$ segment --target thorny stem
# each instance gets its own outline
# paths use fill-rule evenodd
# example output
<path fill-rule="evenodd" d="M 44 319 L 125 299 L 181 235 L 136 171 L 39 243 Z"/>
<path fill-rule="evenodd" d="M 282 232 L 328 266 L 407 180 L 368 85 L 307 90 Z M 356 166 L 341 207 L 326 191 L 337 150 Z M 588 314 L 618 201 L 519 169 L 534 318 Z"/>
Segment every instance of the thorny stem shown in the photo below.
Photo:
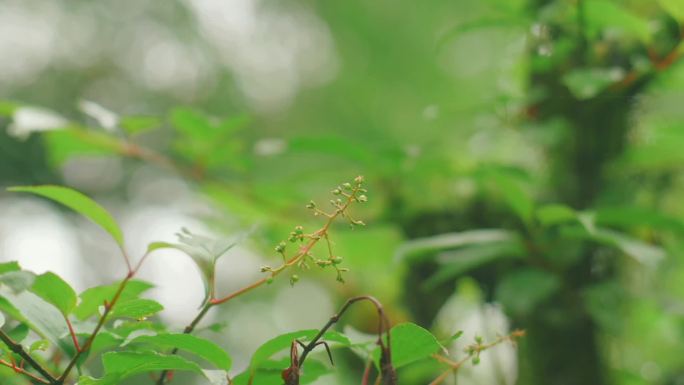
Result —
<path fill-rule="evenodd" d="M 57 379 L 51 374 L 27 352 L 24 349 L 22 345 L 16 342 L 3 331 L 0 329 L 0 338 L 11 351 L 18 355 L 24 360 L 41 375 L 43 376 L 45 380 L 40 382 L 48 384 L 58 384 Z M 16 367 L 16 365 L 11 364 L 7 365 L 7 362 L 2 362 L 3 365 L 9 366 L 19 373 L 23 374 L 35 379 L 33 375 L 22 369 Z"/>
<path fill-rule="evenodd" d="M 502 343 L 507 341 L 514 342 L 519 338 L 524 336 L 525 332 L 522 330 L 514 330 L 511 334 L 499 337 L 495 340 L 486 344 L 478 343 L 469 345 L 466 349 L 466 356 L 458 361 L 454 361 L 441 355 L 435 354 L 432 357 L 436 360 L 450 367 L 428 385 L 439 385 L 452 373 L 457 371 L 468 361 L 476 357 L 479 357 L 480 353 Z"/>

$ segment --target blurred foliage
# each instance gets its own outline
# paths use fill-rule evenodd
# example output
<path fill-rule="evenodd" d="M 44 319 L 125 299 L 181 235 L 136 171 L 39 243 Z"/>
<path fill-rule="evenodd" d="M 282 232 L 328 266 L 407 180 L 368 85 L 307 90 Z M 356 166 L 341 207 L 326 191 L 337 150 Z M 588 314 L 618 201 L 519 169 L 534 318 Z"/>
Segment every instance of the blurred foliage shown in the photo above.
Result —
<path fill-rule="evenodd" d="M 68 12 L 92 36 L 80 50 L 87 59 L 68 61 L 53 52 L 50 63 L 32 73 L 30 81 L 2 80 L 0 114 L 7 129 L 0 131 L 0 178 L 5 185 L 67 181 L 71 164 L 96 157 L 121 159 L 127 172 L 105 187 L 85 183 L 74 186 L 89 193 L 125 198 L 131 170 L 151 165 L 161 173 L 182 176 L 222 211 L 205 219 L 224 231 L 261 223 L 257 247 L 267 254 L 289 229 L 302 210 L 295 203 L 325 198 L 330 182 L 365 174 L 372 196 L 361 219 L 369 225 L 364 231 L 340 229 L 336 244 L 351 269 L 346 286 L 334 287 L 341 299 L 357 293 L 371 293 L 384 301 L 393 320 L 410 319 L 428 328 L 435 325 L 441 308 L 459 295 L 464 279 L 475 279 L 483 301 L 500 303 L 513 326 L 528 330 L 519 357 L 518 384 L 681 384 L 684 380 L 684 264 L 681 259 L 684 206 L 681 201 L 684 136 L 682 40 L 683 7 L 678 0 L 530 0 L 282 2 L 244 1 L 232 6 L 193 1 L 92 3 L 83 1 L 48 7 L 41 1 L 2 4 L 68 20 Z M 413 384 L 428 384 L 434 372 L 415 364 L 399 372 Z M 182 78 L 182 67 L 162 66 L 165 61 L 185 64 L 194 77 Z M 372 331 L 372 322 L 359 315 L 353 325 Z M 361 372 L 363 364 L 350 359 L 349 370 Z M 232 11 L 249 33 L 238 33 Z"/>

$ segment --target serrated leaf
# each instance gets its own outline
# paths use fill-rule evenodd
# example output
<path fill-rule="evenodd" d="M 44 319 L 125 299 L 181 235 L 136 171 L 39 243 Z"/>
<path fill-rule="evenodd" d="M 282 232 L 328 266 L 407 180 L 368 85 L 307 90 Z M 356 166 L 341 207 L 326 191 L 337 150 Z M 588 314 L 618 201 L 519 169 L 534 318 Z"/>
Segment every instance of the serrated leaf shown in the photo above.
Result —
<path fill-rule="evenodd" d="M 100 306 L 103 306 L 105 301 L 110 301 L 113 297 L 121 283 L 115 283 L 109 285 L 99 286 L 87 289 L 79 295 L 81 301 L 73 312 L 78 319 L 83 320 L 97 313 Z M 120 297 L 121 300 L 126 300 L 137 297 L 144 292 L 152 288 L 154 286 L 147 282 L 139 280 L 130 280 L 127 284 Z"/>
<path fill-rule="evenodd" d="M 401 323 L 393 327 L 390 331 L 392 364 L 397 369 L 415 362 L 429 357 L 433 354 L 443 349 L 443 347 L 431 332 L 413 323 Z M 378 362 L 380 355 L 380 350 L 378 347 L 373 353 L 374 361 Z"/>
<path fill-rule="evenodd" d="M 220 369 L 229 370 L 231 365 L 231 358 L 222 348 L 213 342 L 188 334 L 158 334 L 156 335 L 144 335 L 133 338 L 129 343 L 132 344 L 147 344 L 162 348 L 176 348 L 196 355 L 210 362 Z"/>
<path fill-rule="evenodd" d="M 42 186 L 22 186 L 12 187 L 8 189 L 9 191 L 20 192 L 26 192 L 42 196 L 62 204 L 85 216 L 100 226 L 111 235 L 122 248 L 124 243 L 123 234 L 115 220 L 104 208 L 87 196 L 75 190 L 66 187 L 50 185 L 44 185 Z"/>
<path fill-rule="evenodd" d="M 141 298 L 134 298 L 132 299 L 120 301 L 115 304 L 111 312 L 111 317 L 114 318 L 123 318 L 121 317 L 136 319 L 142 319 L 153 315 L 163 310 L 163 306 L 154 300 Z"/>
<path fill-rule="evenodd" d="M 75 292 L 68 283 L 52 272 L 47 272 L 36 277 L 31 289 L 31 291 L 60 310 L 65 317 L 73 310 L 77 302 L 77 297 Z"/>

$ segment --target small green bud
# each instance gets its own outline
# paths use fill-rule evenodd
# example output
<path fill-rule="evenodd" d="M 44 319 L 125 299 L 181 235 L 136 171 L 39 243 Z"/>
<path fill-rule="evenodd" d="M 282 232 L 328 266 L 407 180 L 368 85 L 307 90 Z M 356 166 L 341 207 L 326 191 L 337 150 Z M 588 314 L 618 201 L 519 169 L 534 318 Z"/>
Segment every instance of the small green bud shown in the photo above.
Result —
<path fill-rule="evenodd" d="M 475 336 L 475 340 L 477 344 L 482 344 L 483 342 L 483 338 L 480 336 Z"/>
<path fill-rule="evenodd" d="M 478 356 L 476 356 L 472 358 L 472 364 L 474 365 L 478 365 L 480 362 L 480 357 Z"/>
<path fill-rule="evenodd" d="M 330 261 L 322 260 L 317 260 L 316 263 L 319 267 L 325 267 L 331 264 L 331 262 Z"/>
<path fill-rule="evenodd" d="M 340 187 L 336 188 L 331 191 L 332 193 L 332 194 L 336 195 L 340 195 L 342 192 L 340 188 L 338 188 Z"/>
<path fill-rule="evenodd" d="M 298 275 L 294 274 L 290 277 L 290 283 L 292 287 L 293 285 L 299 281 L 299 279 Z"/>
<path fill-rule="evenodd" d="M 343 278 L 341 273 L 338 272 L 336 280 L 341 283 L 345 283 L 345 282 L 344 278 Z"/>
<path fill-rule="evenodd" d="M 275 251 L 278 253 L 283 253 L 285 251 L 286 247 L 286 243 L 285 242 L 281 242 L 275 247 Z"/>
<path fill-rule="evenodd" d="M 364 177 L 362 176 L 357 176 L 354 180 L 354 181 L 357 185 L 361 185 L 364 181 Z"/>
<path fill-rule="evenodd" d="M 367 196 L 362 194 L 363 195 L 361 195 L 357 197 L 357 201 L 363 203 L 367 202 L 368 200 Z"/>
<path fill-rule="evenodd" d="M 266 281 L 266 283 L 270 285 L 271 284 L 272 284 L 274 280 L 273 281 L 273 277 L 268 277 Z"/>
<path fill-rule="evenodd" d="M 335 265 L 339 265 L 343 260 L 343 258 L 339 256 L 336 256 L 331 258 L 331 262 Z"/>
<path fill-rule="evenodd" d="M 268 272 L 272 271 L 272 268 L 269 266 L 263 266 L 260 268 L 261 272 Z"/>
<path fill-rule="evenodd" d="M 306 206 L 306 208 L 311 209 L 315 209 L 316 207 L 316 205 L 314 201 L 310 201 Z"/>
<path fill-rule="evenodd" d="M 295 235 L 299 235 L 298 236 L 303 234 L 303 227 L 301 226 L 296 226 L 294 232 Z"/>
<path fill-rule="evenodd" d="M 349 183 L 345 183 L 341 186 L 345 189 L 348 190 L 352 190 L 352 185 Z"/>

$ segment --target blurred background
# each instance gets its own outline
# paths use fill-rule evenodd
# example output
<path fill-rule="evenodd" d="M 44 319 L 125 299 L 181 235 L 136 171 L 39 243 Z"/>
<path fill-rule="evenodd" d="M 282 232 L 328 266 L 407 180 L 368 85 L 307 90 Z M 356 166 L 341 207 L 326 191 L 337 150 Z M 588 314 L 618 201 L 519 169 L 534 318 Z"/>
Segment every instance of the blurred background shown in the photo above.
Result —
<path fill-rule="evenodd" d="M 85 192 L 109 209 L 124 228 L 129 254 L 140 257 L 149 241 L 173 241 L 181 227 L 222 239 L 254 229 L 249 238 L 219 261 L 219 293 L 237 289 L 260 276 L 259 267 L 279 261 L 273 249 L 297 224 L 313 231 L 322 223 L 303 207 L 312 199 L 324 206 L 332 189 L 362 173 L 368 184 L 369 204 L 352 209 L 368 226 L 352 230 L 342 222 L 331 231 L 336 252 L 351 270 L 340 285 L 330 271 L 300 272 L 301 281 L 291 288 L 286 277 L 223 307 L 206 322 L 226 324 L 220 331 L 202 331 L 231 351 L 237 371 L 245 367 L 252 351 L 269 338 L 288 331 L 322 326 L 346 297 L 368 293 L 382 300 L 394 322 L 414 321 L 444 338 L 461 329 L 466 334 L 449 350 L 456 358 L 476 334 L 489 339 L 518 327 L 528 331 L 517 349 L 506 344 L 483 354 L 481 365 L 463 368 L 448 384 L 673 384 L 684 385 L 684 201 L 684 66 L 680 61 L 684 3 L 679 0 L 488 0 L 430 1 L 106 0 L 98 1 L 0 0 L 0 185 L 61 183 Z M 126 273 L 115 243 L 94 225 L 44 200 L 2 192 L 0 196 L 0 260 L 19 260 L 26 269 L 57 272 L 79 290 L 120 279 Z M 178 329 L 192 319 L 203 297 L 202 282 L 191 261 L 179 252 L 163 251 L 150 258 L 140 275 L 157 286 L 150 294 L 165 305 L 162 318 Z M 359 384 L 364 362 L 340 350 L 336 373 L 319 379 L 318 384 Z M 401 385 L 428 384 L 440 372 L 434 363 L 412 365 L 400 372 Z M 347 330 L 371 333 L 376 321 L 370 308 L 354 310 L 345 321 Z"/>

